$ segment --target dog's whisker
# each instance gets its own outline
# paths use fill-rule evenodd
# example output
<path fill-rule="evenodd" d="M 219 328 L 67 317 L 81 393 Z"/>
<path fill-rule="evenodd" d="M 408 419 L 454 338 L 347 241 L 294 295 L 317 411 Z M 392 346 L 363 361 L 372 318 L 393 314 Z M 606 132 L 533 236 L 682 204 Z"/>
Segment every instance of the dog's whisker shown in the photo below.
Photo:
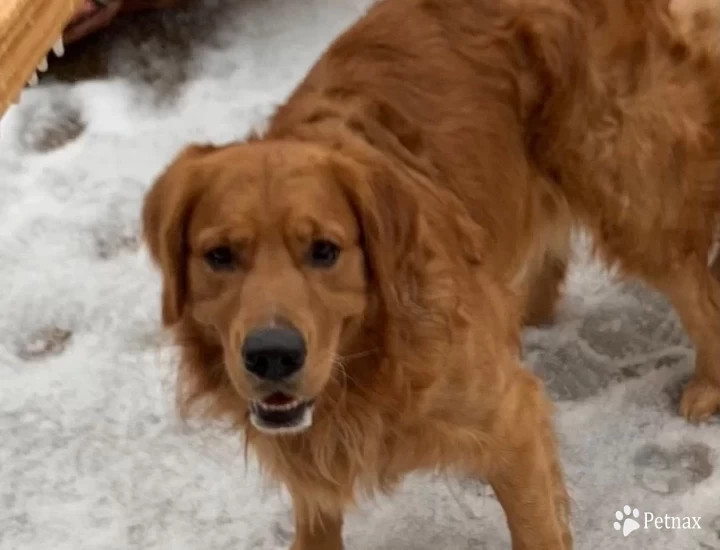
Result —
<path fill-rule="evenodd" d="M 361 358 L 370 356 L 374 354 L 379 353 L 380 349 L 374 348 L 376 349 L 371 349 L 347 355 L 339 355 L 336 357 L 343 361 L 349 361 Z"/>

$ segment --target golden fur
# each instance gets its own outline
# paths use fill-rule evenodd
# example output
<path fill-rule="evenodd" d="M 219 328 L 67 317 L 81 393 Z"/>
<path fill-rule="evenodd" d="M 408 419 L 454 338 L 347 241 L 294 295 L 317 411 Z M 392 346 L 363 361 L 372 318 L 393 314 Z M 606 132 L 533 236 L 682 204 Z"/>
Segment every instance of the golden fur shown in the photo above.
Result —
<path fill-rule="evenodd" d="M 697 370 L 682 399 L 682 413 L 690 420 L 706 419 L 720 408 L 720 260 L 710 269 L 707 261 L 720 210 L 720 9 L 710 0 L 568 0 L 381 0 L 356 24 L 336 40 L 273 118 L 266 133 L 226 147 L 190 146 L 152 187 L 143 209 L 146 241 L 164 276 L 163 317 L 182 349 L 181 396 L 184 409 L 201 401 L 210 405 L 209 414 L 233 417 L 271 476 L 287 485 L 294 500 L 297 530 L 293 550 L 340 550 L 343 512 L 361 492 L 389 491 L 408 471 L 437 469 L 485 478 L 491 483 L 507 515 L 514 549 L 569 549 L 568 504 L 552 433 L 549 406 L 537 379 L 520 366 L 518 337 L 523 322 L 550 321 L 568 260 L 570 230 L 578 223 L 593 232 L 601 256 L 666 293 L 697 346 Z M 307 431 L 272 437 L 248 423 L 248 404 L 261 390 L 243 370 L 239 349 L 248 330 L 278 318 L 286 320 L 301 331 L 309 347 L 306 365 L 292 387 L 297 396 L 316 398 L 315 419 Z M 342 249 L 335 266 L 321 270 L 307 263 L 307 247 L 318 239 L 332 240 Z M 231 269 L 210 270 L 203 255 L 219 246 L 233 251 Z"/>

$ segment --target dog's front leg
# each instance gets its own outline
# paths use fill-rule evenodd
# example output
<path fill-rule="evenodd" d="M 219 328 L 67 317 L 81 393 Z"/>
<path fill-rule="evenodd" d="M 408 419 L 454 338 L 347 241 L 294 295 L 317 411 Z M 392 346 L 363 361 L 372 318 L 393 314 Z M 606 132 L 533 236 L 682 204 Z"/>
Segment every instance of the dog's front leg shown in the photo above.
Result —
<path fill-rule="evenodd" d="M 295 517 L 295 540 L 290 550 L 343 550 L 342 532 L 343 526 L 343 518 L 341 510 L 337 515 L 332 515 L 326 512 L 318 510 L 313 510 L 302 496 L 294 496 L 293 501 Z"/>
<path fill-rule="evenodd" d="M 555 438 L 551 423 L 550 406 L 539 381 L 531 374 L 518 367 L 514 374 L 498 408 L 490 431 L 492 446 L 487 478 L 505 512 L 511 533 L 513 550 L 571 550 L 573 545 L 569 524 L 569 501 L 557 455 Z"/>

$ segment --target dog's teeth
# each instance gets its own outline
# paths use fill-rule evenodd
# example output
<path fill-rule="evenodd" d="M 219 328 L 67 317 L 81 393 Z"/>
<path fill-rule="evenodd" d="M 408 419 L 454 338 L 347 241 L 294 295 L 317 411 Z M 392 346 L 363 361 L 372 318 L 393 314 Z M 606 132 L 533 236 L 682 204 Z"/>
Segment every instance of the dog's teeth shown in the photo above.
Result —
<path fill-rule="evenodd" d="M 300 401 L 293 401 L 293 402 L 286 404 L 279 405 L 263 403 L 264 402 L 258 402 L 258 407 L 263 410 L 268 411 L 287 411 L 296 408 L 300 405 Z"/>
<path fill-rule="evenodd" d="M 40 72 L 46 72 L 48 69 L 48 64 L 47 57 L 46 57 L 41 60 L 41 61 L 37 67 Z"/>
<path fill-rule="evenodd" d="M 33 71 L 32 75 L 28 81 L 28 85 L 32 87 L 37 85 L 39 81 L 38 77 L 37 72 Z"/>
<path fill-rule="evenodd" d="M 55 43 L 52 48 L 52 49 L 54 53 L 57 57 L 61 57 L 63 56 L 65 51 L 62 37 L 55 42 Z"/>

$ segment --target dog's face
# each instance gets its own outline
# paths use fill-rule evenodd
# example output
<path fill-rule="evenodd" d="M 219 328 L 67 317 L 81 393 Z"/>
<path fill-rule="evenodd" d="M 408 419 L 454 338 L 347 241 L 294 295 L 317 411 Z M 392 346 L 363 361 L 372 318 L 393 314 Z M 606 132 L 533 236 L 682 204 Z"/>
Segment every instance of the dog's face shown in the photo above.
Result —
<path fill-rule="evenodd" d="M 154 258 L 162 268 L 164 278 L 163 315 L 166 325 L 193 321 L 222 345 L 226 374 L 240 398 L 247 401 L 253 426 L 266 433 L 298 432 L 312 425 L 313 401 L 320 396 L 334 372 L 337 356 L 349 331 L 363 315 L 368 303 L 368 272 L 360 203 L 367 207 L 368 198 L 362 199 L 363 178 L 351 169 L 338 170 L 332 152 L 311 145 L 255 142 L 222 148 L 191 147 L 182 154 L 152 188 L 146 200 L 144 214 L 145 235 Z M 379 232 L 379 223 L 371 223 L 370 236 Z"/>

